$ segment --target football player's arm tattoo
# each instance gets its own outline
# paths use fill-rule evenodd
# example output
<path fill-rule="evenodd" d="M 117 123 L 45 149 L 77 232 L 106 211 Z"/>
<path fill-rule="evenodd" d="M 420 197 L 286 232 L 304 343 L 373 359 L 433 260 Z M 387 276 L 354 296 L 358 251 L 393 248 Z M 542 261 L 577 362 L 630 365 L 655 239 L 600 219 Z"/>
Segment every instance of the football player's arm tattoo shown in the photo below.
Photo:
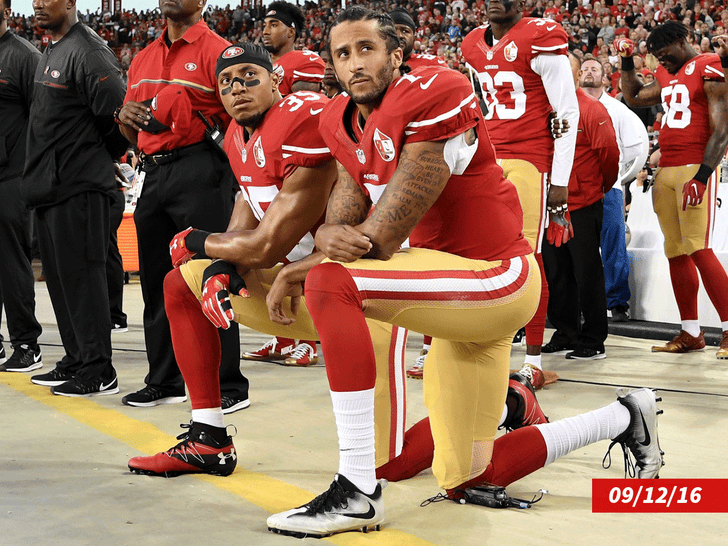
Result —
<path fill-rule="evenodd" d="M 371 201 L 341 164 L 337 162 L 338 170 L 338 180 L 334 187 L 329 200 L 326 215 L 326 224 L 348 225 L 355 226 L 359 224 L 365 220 L 371 207 Z"/>
<path fill-rule="evenodd" d="M 399 248 L 422 218 L 442 193 L 450 177 L 450 170 L 444 158 L 445 141 L 440 142 L 420 142 L 407 144 L 403 147 L 400 157 L 398 167 L 370 216 L 357 228 L 370 239 L 373 246 L 367 257 L 385 260 L 389 259 Z"/>

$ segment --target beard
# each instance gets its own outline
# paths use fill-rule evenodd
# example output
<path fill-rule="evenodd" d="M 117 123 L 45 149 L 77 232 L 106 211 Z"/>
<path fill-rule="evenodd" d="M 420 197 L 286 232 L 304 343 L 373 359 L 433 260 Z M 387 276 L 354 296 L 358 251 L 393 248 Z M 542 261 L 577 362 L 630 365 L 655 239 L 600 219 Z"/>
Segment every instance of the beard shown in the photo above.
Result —
<path fill-rule="evenodd" d="M 380 100 L 393 80 L 393 74 L 394 70 L 390 58 L 386 63 L 377 73 L 373 79 L 373 88 L 364 93 L 355 94 L 351 90 L 348 85 L 344 86 L 346 91 L 351 97 L 356 104 L 369 104 Z"/>
<path fill-rule="evenodd" d="M 601 87 L 601 80 L 592 79 L 590 80 L 585 79 L 579 84 L 583 88 L 597 88 Z"/>

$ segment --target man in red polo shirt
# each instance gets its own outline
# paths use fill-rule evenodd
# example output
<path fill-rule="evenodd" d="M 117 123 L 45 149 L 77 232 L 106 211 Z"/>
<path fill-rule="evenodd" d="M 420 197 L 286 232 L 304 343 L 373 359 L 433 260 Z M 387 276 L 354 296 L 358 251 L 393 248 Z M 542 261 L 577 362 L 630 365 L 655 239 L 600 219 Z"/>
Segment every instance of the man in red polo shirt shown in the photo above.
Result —
<path fill-rule="evenodd" d="M 224 131 L 230 120 L 219 100 L 216 90 L 215 65 L 219 54 L 231 44 L 207 28 L 201 16 L 207 0 L 181 0 L 176 5 L 160 1 L 160 10 L 167 20 L 167 27 L 159 38 L 151 43 L 133 60 L 128 73 L 128 85 L 125 103 L 116 116 L 123 134 L 141 150 L 142 167 L 138 176 L 142 185 L 134 217 L 138 236 L 144 311 L 145 340 L 150 368 L 145 387 L 121 399 L 127 406 L 146 407 L 186 401 L 185 386 L 174 356 L 168 320 L 164 308 L 163 284 L 165 276 L 172 269 L 168 244 L 175 234 L 191 225 L 210 231 L 224 231 L 233 209 L 234 181 L 229 165 L 221 150 L 206 140 L 203 116 L 208 120 L 218 119 Z M 220 372 L 223 412 L 228 413 L 248 407 L 248 382 L 239 369 L 239 336 L 237 326 L 221 332 L 222 358 Z"/>

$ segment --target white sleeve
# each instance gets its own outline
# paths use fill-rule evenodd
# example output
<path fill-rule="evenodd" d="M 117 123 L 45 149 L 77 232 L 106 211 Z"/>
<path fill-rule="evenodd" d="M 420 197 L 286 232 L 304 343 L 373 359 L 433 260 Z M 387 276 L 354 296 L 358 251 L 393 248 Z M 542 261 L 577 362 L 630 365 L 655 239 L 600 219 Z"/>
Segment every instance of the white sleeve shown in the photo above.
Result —
<path fill-rule="evenodd" d="M 531 68 L 541 76 L 549 102 L 559 118 L 567 120 L 571 129 L 561 137 L 555 140 L 550 180 L 553 185 L 567 187 L 574 158 L 575 147 L 579 118 L 579 110 L 569 58 L 563 55 L 555 55 L 541 54 L 531 60 Z"/>

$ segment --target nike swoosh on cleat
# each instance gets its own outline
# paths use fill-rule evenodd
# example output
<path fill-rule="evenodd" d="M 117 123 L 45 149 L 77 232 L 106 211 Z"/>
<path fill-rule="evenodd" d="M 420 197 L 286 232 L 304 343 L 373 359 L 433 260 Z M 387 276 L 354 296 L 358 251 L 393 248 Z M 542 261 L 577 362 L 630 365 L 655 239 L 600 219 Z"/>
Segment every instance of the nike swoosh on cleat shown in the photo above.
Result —
<path fill-rule="evenodd" d="M 372 504 L 368 502 L 369 506 L 369 511 L 362 513 L 341 513 L 331 512 L 334 514 L 346 517 L 361 519 L 370 519 L 374 517 L 376 512 Z"/>
<path fill-rule="evenodd" d="M 645 439 L 643 442 L 639 442 L 637 443 L 643 446 L 646 447 L 650 444 L 651 438 L 643 415 L 640 409 L 640 415 L 645 432 Z"/>

